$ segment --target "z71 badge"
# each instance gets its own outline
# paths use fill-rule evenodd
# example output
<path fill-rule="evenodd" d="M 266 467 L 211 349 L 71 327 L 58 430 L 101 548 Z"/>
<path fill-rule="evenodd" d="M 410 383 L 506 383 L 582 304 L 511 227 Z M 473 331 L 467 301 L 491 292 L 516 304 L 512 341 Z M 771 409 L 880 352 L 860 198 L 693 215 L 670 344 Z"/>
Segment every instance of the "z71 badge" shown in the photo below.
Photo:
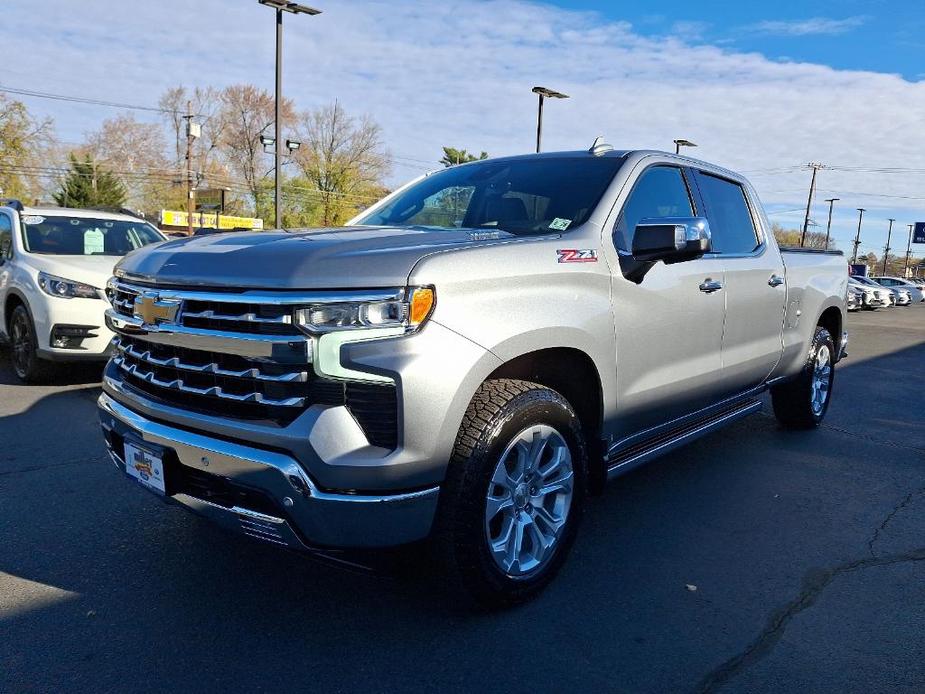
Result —
<path fill-rule="evenodd" d="M 572 263 L 597 262 L 597 254 L 595 249 L 557 249 L 558 263 Z"/>

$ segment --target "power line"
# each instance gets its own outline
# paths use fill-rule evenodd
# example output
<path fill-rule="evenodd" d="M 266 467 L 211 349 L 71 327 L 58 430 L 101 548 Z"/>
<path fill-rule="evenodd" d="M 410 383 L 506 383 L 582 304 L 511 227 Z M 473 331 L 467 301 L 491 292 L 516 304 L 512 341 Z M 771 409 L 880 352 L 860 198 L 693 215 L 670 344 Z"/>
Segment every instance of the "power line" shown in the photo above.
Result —
<path fill-rule="evenodd" d="M 0 85 L 0 92 L 53 100 L 87 104 L 117 108 L 146 111 L 170 114 L 178 114 L 176 110 L 150 106 L 129 104 L 85 97 L 79 97 L 11 87 Z"/>

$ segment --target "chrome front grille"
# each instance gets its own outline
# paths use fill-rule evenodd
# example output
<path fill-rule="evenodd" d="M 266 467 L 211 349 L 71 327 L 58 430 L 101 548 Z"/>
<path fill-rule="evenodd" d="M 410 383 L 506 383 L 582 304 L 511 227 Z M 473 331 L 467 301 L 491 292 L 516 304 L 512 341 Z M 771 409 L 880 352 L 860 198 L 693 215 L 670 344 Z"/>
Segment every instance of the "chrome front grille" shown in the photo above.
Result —
<path fill-rule="evenodd" d="M 294 325 L 292 317 L 295 307 L 332 299 L 328 296 L 296 294 L 289 292 L 209 292 L 193 290 L 151 288 L 114 281 L 107 290 L 112 307 L 107 313 L 107 325 L 117 333 L 109 373 L 134 391 L 171 406 L 217 416 L 270 421 L 285 427 L 311 405 L 347 406 L 374 445 L 393 449 L 397 443 L 397 394 L 394 384 L 347 382 L 319 376 L 313 368 L 313 341 Z M 158 309 L 154 318 L 144 313 L 154 305 Z"/>

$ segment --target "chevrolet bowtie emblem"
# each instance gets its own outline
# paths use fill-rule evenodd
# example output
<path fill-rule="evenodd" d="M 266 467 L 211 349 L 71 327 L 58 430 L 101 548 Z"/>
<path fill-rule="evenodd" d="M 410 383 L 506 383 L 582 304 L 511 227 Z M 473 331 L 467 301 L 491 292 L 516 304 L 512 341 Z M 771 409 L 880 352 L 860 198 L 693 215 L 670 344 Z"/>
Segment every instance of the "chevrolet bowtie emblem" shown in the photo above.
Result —
<path fill-rule="evenodd" d="M 175 322 L 180 306 L 180 301 L 176 300 L 160 299 L 158 295 L 153 293 L 144 293 L 135 297 L 133 311 L 134 316 L 141 319 L 144 324 L 153 325 L 164 322 Z"/>

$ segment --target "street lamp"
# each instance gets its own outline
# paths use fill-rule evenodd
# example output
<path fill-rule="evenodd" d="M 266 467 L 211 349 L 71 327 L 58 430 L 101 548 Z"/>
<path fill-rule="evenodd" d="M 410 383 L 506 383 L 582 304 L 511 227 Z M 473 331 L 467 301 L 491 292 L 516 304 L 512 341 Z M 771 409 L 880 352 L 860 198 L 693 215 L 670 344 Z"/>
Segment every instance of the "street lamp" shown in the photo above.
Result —
<path fill-rule="evenodd" d="M 675 139 L 673 141 L 676 147 L 675 153 L 678 154 L 680 153 L 680 147 L 697 147 L 698 145 L 686 139 Z"/>
<path fill-rule="evenodd" d="M 538 111 L 537 128 L 536 151 L 539 154 L 541 147 L 542 123 L 544 99 L 547 98 L 568 99 L 568 95 L 544 87 L 536 86 L 532 88 L 532 92 L 538 94 Z"/>
<path fill-rule="evenodd" d="M 286 139 L 286 146 L 290 153 L 293 152 L 301 147 L 301 142 L 289 139 Z"/>
<path fill-rule="evenodd" d="M 860 244 L 860 237 L 863 214 L 866 210 L 865 208 L 856 208 L 859 212 L 859 217 L 857 230 L 856 237 L 853 243 L 854 247 L 853 249 L 852 264 L 855 264 L 857 260 L 858 249 Z"/>
<path fill-rule="evenodd" d="M 281 102 L 282 80 L 281 66 L 282 52 L 282 23 L 283 11 L 294 14 L 319 15 L 321 11 L 311 7 L 284 0 L 258 0 L 259 3 L 275 10 L 276 14 L 276 58 L 275 81 L 275 134 L 274 143 L 282 142 L 281 125 Z M 274 154 L 275 162 L 275 200 L 274 205 L 275 225 L 278 229 L 281 225 L 281 172 L 282 160 L 280 147 L 276 145 Z"/>
<path fill-rule="evenodd" d="M 824 250 L 827 250 L 829 243 L 832 218 L 833 206 L 835 201 L 839 201 L 841 199 L 835 198 L 827 199 L 824 201 L 829 203 L 829 209 L 827 227 Z"/>

